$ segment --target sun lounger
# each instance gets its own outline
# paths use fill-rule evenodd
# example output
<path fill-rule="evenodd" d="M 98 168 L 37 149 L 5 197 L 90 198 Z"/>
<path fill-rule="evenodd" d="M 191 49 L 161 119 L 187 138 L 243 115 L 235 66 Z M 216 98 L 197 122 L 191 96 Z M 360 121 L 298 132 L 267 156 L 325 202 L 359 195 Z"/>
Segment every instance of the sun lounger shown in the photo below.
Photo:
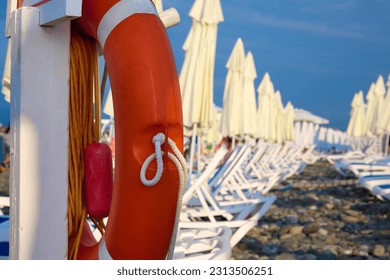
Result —
<path fill-rule="evenodd" d="M 226 227 L 212 228 L 205 228 L 187 229 L 179 225 L 179 230 L 175 247 L 173 258 L 175 260 L 225 260 L 229 259 L 231 255 L 231 248 L 229 240 L 230 240 L 232 234 L 230 229 Z"/>
<path fill-rule="evenodd" d="M 7 216 L 0 216 L 0 260 L 4 260 L 9 259 L 9 217 Z"/>
<path fill-rule="evenodd" d="M 0 196 L 0 216 L 3 215 L 4 215 L 3 210 L 5 207 L 9 207 L 10 205 L 9 197 L 4 196 Z"/>
<path fill-rule="evenodd" d="M 250 151 L 247 147 L 237 147 L 232 154 L 228 157 L 223 165 L 219 167 L 218 171 L 214 172 L 206 170 L 189 188 L 183 197 L 183 207 L 179 227 L 187 229 L 201 229 L 210 228 L 227 227 L 232 230 L 232 235 L 230 241 L 231 247 L 235 246 L 248 231 L 253 227 L 257 225 L 258 221 L 265 213 L 275 200 L 275 196 L 263 196 L 260 192 L 247 193 L 240 195 L 241 191 L 233 187 L 229 190 L 221 183 L 215 184 L 219 179 L 236 168 L 240 168 L 240 164 L 239 159 Z M 214 177 L 210 180 L 207 174 L 211 174 L 214 173 Z M 208 168 L 212 169 L 214 166 L 209 164 Z"/>

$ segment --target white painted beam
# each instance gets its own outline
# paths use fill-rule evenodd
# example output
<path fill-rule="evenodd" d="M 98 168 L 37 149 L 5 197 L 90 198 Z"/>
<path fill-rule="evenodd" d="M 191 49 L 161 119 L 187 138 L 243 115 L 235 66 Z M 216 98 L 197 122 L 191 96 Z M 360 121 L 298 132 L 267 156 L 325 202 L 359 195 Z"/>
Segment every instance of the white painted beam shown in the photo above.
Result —
<path fill-rule="evenodd" d="M 11 35 L 11 29 L 10 25 L 12 12 L 17 9 L 17 0 L 7 0 L 7 7 L 6 18 L 5 33 L 6 37 L 10 37 Z"/>
<path fill-rule="evenodd" d="M 40 12 L 40 16 L 39 25 L 48 27 L 50 26 L 54 26 L 63 22 L 71 20 L 77 18 L 81 16 L 82 6 L 82 0 L 51 0 L 47 2 L 43 2 L 42 0 L 25 0 L 22 6 L 31 6 L 35 5 L 39 8 Z"/>
<path fill-rule="evenodd" d="M 40 17 L 39 24 L 42 26 L 54 26 L 63 22 L 71 20 L 77 18 L 81 16 L 82 6 L 82 0 L 52 0 L 39 6 L 40 13 Z"/>
<path fill-rule="evenodd" d="M 68 234 L 67 225 L 68 159 L 68 114 L 70 22 L 63 23 L 51 28 L 43 28 L 39 26 L 39 8 L 24 7 L 15 11 L 13 19 L 12 41 L 11 122 L 11 155 L 10 196 L 11 212 L 10 259 L 66 259 Z"/>

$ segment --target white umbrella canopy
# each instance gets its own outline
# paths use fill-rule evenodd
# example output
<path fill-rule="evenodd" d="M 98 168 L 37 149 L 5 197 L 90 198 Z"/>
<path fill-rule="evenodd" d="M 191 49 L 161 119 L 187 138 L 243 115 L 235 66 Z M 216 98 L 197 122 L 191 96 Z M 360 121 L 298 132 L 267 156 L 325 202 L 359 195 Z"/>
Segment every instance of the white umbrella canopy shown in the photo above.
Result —
<path fill-rule="evenodd" d="M 275 129 L 276 143 L 280 143 L 284 142 L 285 138 L 285 122 L 284 109 L 281 96 L 280 91 L 276 91 L 275 96 Z"/>
<path fill-rule="evenodd" d="M 110 89 L 107 96 L 105 103 L 103 107 L 103 112 L 108 115 L 112 118 L 114 117 L 114 111 L 113 104 L 112 93 L 111 89 Z"/>
<path fill-rule="evenodd" d="M 285 108 L 286 117 L 285 124 L 285 139 L 286 141 L 290 141 L 294 140 L 295 136 L 294 135 L 294 108 L 291 102 L 288 102 Z"/>
<path fill-rule="evenodd" d="M 390 131 L 386 128 L 390 126 L 390 74 L 387 83 L 387 93 L 383 98 L 383 100 L 380 105 L 381 106 L 380 111 L 376 125 L 378 134 L 379 133 L 380 134 Z M 378 90 L 376 85 L 376 92 L 378 91 L 382 96 L 382 93 L 386 91 L 386 89 L 383 81 L 383 84 L 379 83 Z"/>
<path fill-rule="evenodd" d="M 350 119 L 349 120 L 347 128 L 347 134 L 351 135 L 352 131 L 353 128 L 356 120 L 355 116 L 356 114 L 356 110 L 355 108 L 357 103 L 358 93 L 355 93 L 351 103 Z"/>
<path fill-rule="evenodd" d="M 189 171 L 191 175 L 195 148 L 196 132 L 198 126 L 201 132 L 207 127 L 211 127 L 213 123 L 212 113 L 214 94 L 214 73 L 218 23 L 223 21 L 223 15 L 220 0 L 195 0 L 195 1 L 188 15 L 192 18 L 192 26 L 183 46 L 185 52 L 185 56 L 179 78 L 182 96 L 183 120 L 185 135 L 192 127 L 192 136 L 190 156 Z M 198 138 L 198 163 L 200 155 L 200 142 Z"/>
<path fill-rule="evenodd" d="M 161 13 L 159 12 L 163 11 L 163 5 L 162 0 L 152 0 L 155 6 L 158 13 Z"/>
<path fill-rule="evenodd" d="M 266 140 L 270 140 L 270 117 L 271 113 L 270 109 L 271 103 L 271 99 L 275 92 L 274 87 L 269 74 L 266 72 L 262 79 L 257 90 L 259 95 L 258 102 L 257 117 L 258 127 L 257 137 Z"/>
<path fill-rule="evenodd" d="M 226 65 L 228 72 L 226 77 L 223 101 L 223 107 L 221 123 L 221 135 L 235 138 L 234 137 L 242 134 L 241 118 L 242 118 L 243 74 L 245 62 L 245 55 L 244 46 L 242 40 L 239 38 L 236 42 Z"/>
<path fill-rule="evenodd" d="M 213 105 L 214 70 L 218 23 L 223 21 L 223 17 L 220 0 L 196 0 L 193 5 L 189 14 L 192 19 L 193 23 L 189 33 L 183 46 L 185 52 L 185 56 L 179 79 L 182 93 L 183 115 L 183 122 L 186 127 L 192 127 L 195 123 L 200 127 L 208 126 L 212 125 L 212 116 L 211 112 Z"/>
<path fill-rule="evenodd" d="M 376 119 L 375 120 L 376 114 L 377 106 L 375 90 L 375 85 L 376 84 L 372 83 L 367 93 L 366 98 L 366 102 L 367 102 L 365 118 L 364 123 L 364 135 L 371 136 L 373 135 L 375 129 Z"/>
<path fill-rule="evenodd" d="M 276 127 L 277 117 L 276 98 L 276 93 L 272 94 L 270 94 L 269 104 L 269 113 L 270 111 L 269 118 L 269 127 L 268 125 L 269 130 L 268 141 L 272 142 L 276 142 L 276 134 L 277 136 Z"/>
<path fill-rule="evenodd" d="M 360 91 L 357 95 L 356 101 L 354 104 L 354 121 L 350 133 L 351 136 L 360 137 L 365 135 L 364 125 L 365 123 L 365 106 L 363 93 L 364 92 Z"/>
<path fill-rule="evenodd" d="M 376 115 L 377 120 L 379 119 L 383 111 L 384 107 L 384 100 L 386 92 L 386 88 L 384 80 L 382 75 L 380 75 L 377 80 L 376 84 L 375 85 L 375 93 L 377 101 L 378 110 L 376 111 L 377 117 Z"/>
<path fill-rule="evenodd" d="M 255 136 L 257 128 L 256 115 L 257 108 L 256 101 L 256 97 L 254 81 L 257 77 L 257 73 L 252 53 L 249 51 L 245 59 L 245 65 L 243 79 L 244 77 L 243 86 L 243 99 L 242 122 L 242 133 L 244 136 L 247 135 L 253 137 Z"/>
<path fill-rule="evenodd" d="M 223 109 L 214 105 L 213 108 L 212 112 L 213 118 L 213 124 L 210 128 L 205 128 L 205 132 L 203 133 L 204 137 L 203 136 L 203 141 L 214 146 L 218 144 L 221 141 L 222 137 L 221 133 L 219 132 L 222 110 Z"/>
<path fill-rule="evenodd" d="M 317 124 L 328 124 L 329 122 L 329 120 L 314 114 L 313 113 L 306 110 L 302 109 L 295 108 L 294 111 L 295 111 L 294 118 L 295 121 L 304 121 L 311 122 Z"/>

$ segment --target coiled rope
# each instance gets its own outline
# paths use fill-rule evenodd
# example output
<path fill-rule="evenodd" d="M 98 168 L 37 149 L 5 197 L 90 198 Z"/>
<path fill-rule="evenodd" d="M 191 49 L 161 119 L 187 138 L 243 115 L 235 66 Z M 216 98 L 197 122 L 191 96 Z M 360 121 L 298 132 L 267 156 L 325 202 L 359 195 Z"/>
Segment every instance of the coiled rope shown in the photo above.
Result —
<path fill-rule="evenodd" d="M 87 218 L 87 212 L 85 204 L 83 185 L 84 183 L 84 159 L 83 154 L 87 145 L 95 141 L 98 142 L 100 138 L 101 110 L 101 104 L 99 86 L 99 76 L 98 53 L 95 41 L 80 36 L 76 33 L 72 32 L 71 36 L 70 57 L 70 87 L 69 110 L 69 132 L 68 177 L 69 181 L 68 200 L 68 259 L 76 259 L 83 229 Z M 103 231 L 104 225 L 101 221 L 92 219 L 100 231 Z"/>

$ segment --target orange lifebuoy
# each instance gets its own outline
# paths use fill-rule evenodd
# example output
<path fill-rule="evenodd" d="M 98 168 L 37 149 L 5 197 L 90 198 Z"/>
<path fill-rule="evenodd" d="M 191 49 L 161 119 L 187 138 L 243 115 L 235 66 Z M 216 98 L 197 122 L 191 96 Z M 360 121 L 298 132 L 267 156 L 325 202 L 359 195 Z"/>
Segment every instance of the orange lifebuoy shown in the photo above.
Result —
<path fill-rule="evenodd" d="M 164 174 L 156 186 L 148 188 L 140 181 L 139 174 L 141 167 L 146 158 L 154 152 L 153 137 L 161 132 L 176 142 L 181 151 L 183 147 L 183 135 L 180 93 L 175 62 L 165 28 L 155 11 L 153 4 L 148 0 L 119 1 L 115 0 L 104 1 L 84 0 L 82 18 L 76 21 L 82 32 L 95 38 L 102 47 L 112 88 L 115 117 L 116 148 L 115 163 L 115 179 L 113 196 L 106 233 L 103 238 L 110 256 L 114 259 L 162 259 L 166 258 L 173 230 L 178 196 L 178 173 L 174 165 L 164 156 Z M 82 242 L 79 251 L 79 259 L 98 259 L 99 242 L 94 246 L 89 246 Z M 147 177 L 153 177 L 153 170 L 148 170 Z M 162 149 L 168 152 L 168 145 L 164 144 Z M 155 164 L 152 169 L 156 170 Z"/>
<path fill-rule="evenodd" d="M 107 0 L 103 1 L 83 0 L 82 17 L 73 22 L 79 33 L 95 39 L 101 47 L 106 63 L 111 85 L 115 115 L 115 144 L 116 148 L 115 161 L 115 174 L 111 208 L 105 234 L 100 242 L 96 242 L 86 228 L 79 248 L 78 259 L 97 259 L 103 250 L 113 259 L 166 259 L 173 232 L 179 191 L 177 167 L 168 158 L 169 145 L 165 142 L 161 147 L 163 154 L 163 175 L 153 187 L 146 187 L 140 178 L 141 167 L 145 161 L 156 150 L 152 140 L 155 135 L 161 133 L 174 141 L 182 153 L 183 147 L 183 129 L 180 91 L 175 63 L 169 40 L 163 24 L 150 0 Z M 146 177 L 152 178 L 158 169 L 155 160 L 146 171 Z"/>

